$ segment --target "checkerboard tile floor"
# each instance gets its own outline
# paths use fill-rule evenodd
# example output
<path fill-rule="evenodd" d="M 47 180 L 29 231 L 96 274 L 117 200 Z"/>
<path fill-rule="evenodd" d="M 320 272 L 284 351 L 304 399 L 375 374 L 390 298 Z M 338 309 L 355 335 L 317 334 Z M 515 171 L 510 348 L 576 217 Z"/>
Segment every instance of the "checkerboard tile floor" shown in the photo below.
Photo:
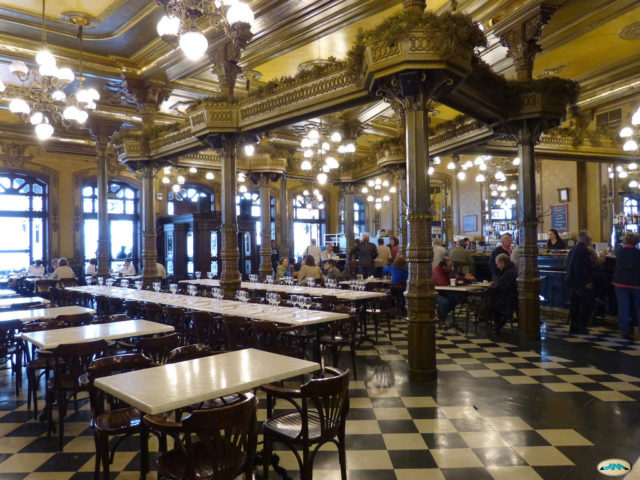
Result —
<path fill-rule="evenodd" d="M 408 354 L 405 321 L 395 321 L 390 336 L 381 335 L 377 344 L 367 344 L 357 350 L 358 376 L 350 385 L 351 408 L 347 425 L 347 462 L 350 479 L 497 479 L 517 479 L 601 478 L 594 466 L 602 459 L 612 457 L 625 458 L 631 462 L 637 457 L 638 433 L 629 431 L 627 422 L 638 418 L 636 401 L 640 396 L 640 378 L 630 374 L 639 369 L 635 363 L 626 369 L 613 365 L 609 371 L 572 360 L 569 355 L 554 356 L 555 339 L 545 340 L 538 352 L 519 346 L 515 340 L 497 342 L 449 331 L 437 331 L 438 379 L 430 382 L 410 379 L 406 361 Z M 92 432 L 88 426 L 90 413 L 87 400 L 81 400 L 78 413 L 71 408 L 65 423 L 65 453 L 56 453 L 56 438 L 48 438 L 45 427 L 27 411 L 25 394 L 16 397 L 13 391 L 13 380 L 7 371 L 0 371 L 0 480 L 83 480 L 92 478 L 95 458 Z M 123 441 L 112 465 L 112 478 L 120 480 L 139 478 L 138 438 Z M 320 479 L 339 478 L 337 454 L 334 446 L 324 446 L 314 463 L 314 476 Z M 276 444 L 276 453 L 291 479 L 299 478 L 295 456 Z M 264 397 L 260 395 L 258 419 L 261 423 L 266 417 Z M 350 360 L 345 353 L 340 366 L 350 366 Z M 615 352 L 597 350 L 596 355 L 611 355 Z M 151 439 L 152 452 L 157 447 Z"/>
<path fill-rule="evenodd" d="M 572 343 L 580 343 L 591 344 L 594 348 L 605 351 L 615 351 L 632 356 L 640 356 L 640 343 L 628 340 L 621 337 L 620 332 L 617 328 L 606 326 L 595 326 L 589 327 L 589 335 L 569 334 L 569 326 L 566 322 L 556 321 L 546 321 L 546 335 L 550 338 L 560 339 Z"/>

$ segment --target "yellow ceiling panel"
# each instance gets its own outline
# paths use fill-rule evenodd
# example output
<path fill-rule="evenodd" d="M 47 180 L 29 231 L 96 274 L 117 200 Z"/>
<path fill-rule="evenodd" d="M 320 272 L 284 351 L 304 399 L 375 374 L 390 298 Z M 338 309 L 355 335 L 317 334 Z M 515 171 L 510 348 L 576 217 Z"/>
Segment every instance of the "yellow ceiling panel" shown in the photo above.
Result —
<path fill-rule="evenodd" d="M 559 71 L 558 76 L 574 79 L 591 72 L 622 61 L 632 56 L 637 55 L 640 50 L 640 40 L 623 40 L 618 35 L 621 29 L 627 25 L 638 21 L 640 17 L 640 7 L 618 17 L 613 21 L 609 22 L 566 44 L 558 47 L 548 52 L 543 52 L 536 57 L 534 76 L 539 76 L 546 70 L 553 70 L 565 66 Z"/>
<path fill-rule="evenodd" d="M 46 4 L 46 16 L 52 18 L 58 18 L 62 12 L 73 11 L 80 11 L 91 15 L 97 17 L 110 6 L 113 4 L 122 4 L 125 0 L 57 0 L 53 1 L 49 0 Z M 0 8 L 4 8 L 34 14 L 41 15 L 42 11 L 42 0 L 22 0 L 19 2 L 0 2 Z"/>

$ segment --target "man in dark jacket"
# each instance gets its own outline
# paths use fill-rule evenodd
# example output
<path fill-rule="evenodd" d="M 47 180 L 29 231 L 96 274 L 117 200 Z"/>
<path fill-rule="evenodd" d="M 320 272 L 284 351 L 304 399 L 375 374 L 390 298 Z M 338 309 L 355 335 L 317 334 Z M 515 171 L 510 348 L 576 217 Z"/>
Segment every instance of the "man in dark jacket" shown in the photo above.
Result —
<path fill-rule="evenodd" d="M 494 329 L 496 334 L 499 334 L 502 328 L 512 317 L 517 307 L 518 300 L 517 279 L 517 271 L 516 267 L 507 254 L 503 253 L 498 255 L 495 259 L 495 263 L 496 267 L 500 273 L 495 285 L 496 289 L 496 293 L 494 301 L 494 316 L 495 322 Z"/>
<path fill-rule="evenodd" d="M 591 247 L 592 240 L 589 231 L 583 230 L 578 233 L 578 242 L 570 251 L 568 255 L 565 281 L 571 289 L 570 306 L 570 313 L 571 321 L 569 333 L 575 333 L 588 334 L 587 326 L 592 313 L 595 297 L 593 290 L 593 276 L 597 260 L 595 252 Z"/>
<path fill-rule="evenodd" d="M 501 272 L 496 264 L 496 260 L 497 256 L 501 254 L 505 254 L 510 257 L 512 252 L 511 246 L 513 242 L 513 238 L 511 234 L 507 233 L 501 237 L 501 244 L 496 247 L 492 252 L 490 258 L 489 265 L 492 276 L 492 281 L 497 282 Z"/>
<path fill-rule="evenodd" d="M 370 237 L 368 234 L 364 234 L 361 241 L 350 251 L 350 256 L 357 254 L 359 264 L 358 267 L 358 272 L 366 278 L 374 275 L 374 260 L 378 255 L 376 246 L 369 241 Z"/>

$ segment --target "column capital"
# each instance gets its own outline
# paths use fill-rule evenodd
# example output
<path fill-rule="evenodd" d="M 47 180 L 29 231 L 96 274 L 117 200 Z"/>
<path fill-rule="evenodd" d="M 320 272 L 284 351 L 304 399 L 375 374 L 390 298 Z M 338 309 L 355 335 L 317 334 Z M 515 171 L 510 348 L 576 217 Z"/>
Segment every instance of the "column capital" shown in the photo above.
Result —
<path fill-rule="evenodd" d="M 90 115 L 87 126 L 98 148 L 106 148 L 106 146 L 109 142 L 112 136 L 119 130 L 122 125 L 122 122 L 108 119 L 100 118 L 93 115 Z"/>
<path fill-rule="evenodd" d="M 426 5 L 426 0 L 403 0 L 402 5 L 404 11 L 408 11 L 412 12 L 421 13 L 425 11 Z"/>
<path fill-rule="evenodd" d="M 542 2 L 538 1 L 525 10 L 519 9 L 497 25 L 495 32 L 503 46 L 508 49 L 507 56 L 513 58 L 517 80 L 529 80 L 533 78 L 533 68 L 536 55 L 542 51 L 539 41 L 543 27 L 547 24 L 558 7 L 551 2 Z"/>

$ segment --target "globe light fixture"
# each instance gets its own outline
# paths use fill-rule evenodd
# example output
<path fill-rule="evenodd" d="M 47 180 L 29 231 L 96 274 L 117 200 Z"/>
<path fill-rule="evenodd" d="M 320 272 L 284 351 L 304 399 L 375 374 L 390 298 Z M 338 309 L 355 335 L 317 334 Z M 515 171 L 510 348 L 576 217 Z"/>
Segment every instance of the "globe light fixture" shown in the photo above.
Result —
<path fill-rule="evenodd" d="M 210 172 L 207 172 L 205 176 L 206 179 L 208 180 L 212 180 L 216 177 L 214 177 L 214 173 Z"/>
<path fill-rule="evenodd" d="M 181 50 L 188 59 L 192 61 L 196 61 L 202 58 L 208 49 L 208 41 L 204 34 L 198 30 L 191 30 L 193 31 L 188 31 L 180 35 L 179 40 L 179 45 Z"/>

